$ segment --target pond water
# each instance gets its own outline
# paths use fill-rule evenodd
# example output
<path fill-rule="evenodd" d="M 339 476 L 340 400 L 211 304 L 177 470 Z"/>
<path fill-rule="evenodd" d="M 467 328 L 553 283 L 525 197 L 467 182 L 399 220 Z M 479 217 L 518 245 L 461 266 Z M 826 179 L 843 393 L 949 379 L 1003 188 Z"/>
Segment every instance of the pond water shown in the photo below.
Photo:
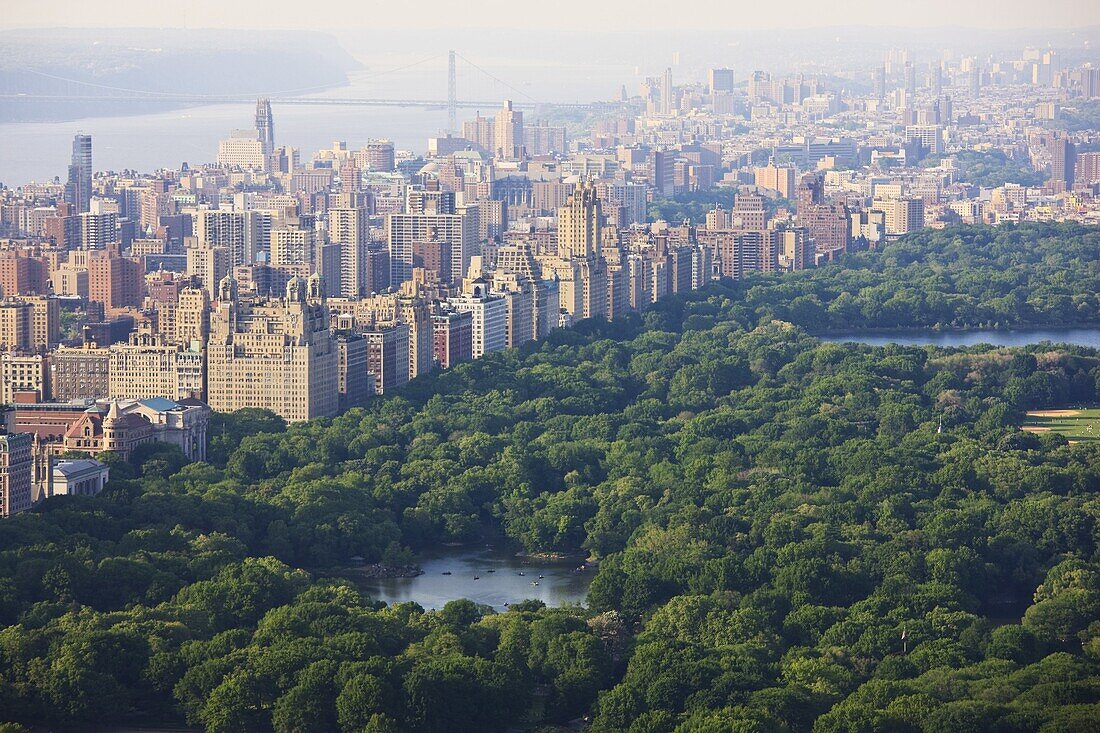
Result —
<path fill-rule="evenodd" d="M 1008 330 L 983 329 L 971 330 L 949 330 L 939 331 L 920 329 L 883 330 L 825 334 L 820 337 L 823 341 L 837 343 L 853 342 L 877 346 L 883 346 L 891 343 L 905 345 L 933 345 L 945 347 L 964 347 L 985 343 L 997 346 L 1024 346 L 1042 342 L 1065 343 L 1093 348 L 1100 348 L 1100 328 L 1021 328 Z"/>
<path fill-rule="evenodd" d="M 349 576 L 362 591 L 373 598 L 387 603 L 416 602 L 426 609 L 441 609 L 448 601 L 465 598 L 501 611 L 506 610 L 506 604 L 513 604 L 528 599 L 537 599 L 553 607 L 568 604 L 584 604 L 590 583 L 596 571 L 593 566 L 582 572 L 575 572 L 580 561 L 555 563 L 534 561 L 518 557 L 512 552 L 487 548 L 460 548 L 422 557 L 417 561 L 425 574 L 412 578 L 359 578 Z"/>

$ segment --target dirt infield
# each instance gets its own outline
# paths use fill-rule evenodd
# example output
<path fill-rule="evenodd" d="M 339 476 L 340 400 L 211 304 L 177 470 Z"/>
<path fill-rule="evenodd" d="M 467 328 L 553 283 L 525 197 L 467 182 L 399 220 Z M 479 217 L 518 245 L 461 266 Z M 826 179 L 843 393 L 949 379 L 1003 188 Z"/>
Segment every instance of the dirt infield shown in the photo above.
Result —
<path fill-rule="evenodd" d="M 1028 416 L 1039 417 L 1061 417 L 1076 416 L 1081 414 L 1082 410 L 1064 409 L 1057 409 L 1055 410 L 1050 410 L 1030 411 L 1026 413 Z"/>
<path fill-rule="evenodd" d="M 1100 407 L 1083 407 L 1029 411 L 1020 427 L 1025 431 L 1035 434 L 1054 433 L 1061 435 L 1072 441 L 1091 442 L 1100 441 Z"/>

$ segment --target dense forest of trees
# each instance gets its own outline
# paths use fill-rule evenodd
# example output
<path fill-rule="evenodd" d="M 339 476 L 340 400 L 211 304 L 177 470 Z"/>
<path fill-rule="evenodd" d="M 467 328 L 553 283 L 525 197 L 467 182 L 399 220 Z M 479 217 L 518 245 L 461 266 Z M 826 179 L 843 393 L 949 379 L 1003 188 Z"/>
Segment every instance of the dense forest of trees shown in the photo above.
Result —
<path fill-rule="evenodd" d="M 1098 400 L 1100 357 L 1094 350 L 1045 344 L 1024 349 L 873 347 L 822 343 L 810 333 L 835 327 L 1100 324 L 1100 230 L 1066 224 L 928 231 L 820 270 L 713 285 L 615 323 L 593 322 L 411 383 L 404 392 L 340 416 L 289 427 L 257 410 L 215 417 L 209 463 L 186 465 L 172 449 L 146 449 L 97 498 L 61 497 L 0 524 L 0 721 L 57 726 L 122 723 L 190 724 L 217 733 L 264 731 L 501 731 L 520 724 L 539 731 L 589 713 L 593 733 L 840 732 L 1096 731 L 1100 713 L 1100 446 L 1018 431 L 1022 410 Z M 409 603 L 385 608 L 343 581 L 316 576 L 356 555 L 374 559 L 475 537 L 490 526 L 529 550 L 586 550 L 601 561 L 585 608 L 550 609 L 529 601 L 499 615 L 465 600 L 431 612 Z"/>

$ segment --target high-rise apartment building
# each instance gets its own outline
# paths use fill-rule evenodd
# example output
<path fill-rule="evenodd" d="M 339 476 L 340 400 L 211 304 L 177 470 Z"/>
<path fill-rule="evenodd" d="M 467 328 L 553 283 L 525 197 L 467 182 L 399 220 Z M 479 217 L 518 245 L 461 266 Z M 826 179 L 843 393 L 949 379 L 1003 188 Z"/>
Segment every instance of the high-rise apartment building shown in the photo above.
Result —
<path fill-rule="evenodd" d="M 107 397 L 109 390 L 109 350 L 105 348 L 73 348 L 61 347 L 51 354 L 50 363 L 50 392 L 53 399 L 59 402 L 65 402 L 84 399 L 101 399 Z"/>
<path fill-rule="evenodd" d="M 587 259 L 595 257 L 599 252 L 602 221 L 600 200 L 595 187 L 590 185 L 583 186 L 579 185 L 570 196 L 565 206 L 558 209 L 557 225 L 558 239 L 558 255 L 563 259 Z"/>
<path fill-rule="evenodd" d="M 348 332 L 340 334 L 336 339 L 338 370 L 337 368 L 338 399 L 339 411 L 343 412 L 354 407 L 361 407 L 374 392 L 374 378 L 368 371 L 368 343 L 362 334 Z"/>
<path fill-rule="evenodd" d="M 1074 170 L 1074 179 L 1076 183 L 1087 185 L 1100 182 L 1100 152 L 1077 152 Z"/>
<path fill-rule="evenodd" d="M 939 98 L 943 93 L 943 68 L 941 63 L 933 62 L 930 66 L 930 82 L 929 86 L 933 96 Z"/>
<path fill-rule="evenodd" d="M 474 279 L 462 295 L 447 300 L 453 310 L 461 312 L 469 312 L 471 316 L 471 357 L 476 360 L 488 353 L 506 348 L 506 326 L 507 308 L 504 298 L 491 294 L 488 283 L 481 279 Z"/>
<path fill-rule="evenodd" d="M 495 124 L 493 118 L 481 117 L 478 112 L 474 119 L 463 122 L 463 139 L 467 140 L 479 149 L 489 153 L 493 152 L 495 144 Z"/>
<path fill-rule="evenodd" d="M 369 140 L 353 157 L 359 167 L 370 172 L 389 172 L 395 170 L 395 155 L 394 144 L 389 139 Z"/>
<path fill-rule="evenodd" d="M 220 141 L 216 160 L 217 165 L 229 168 L 237 168 L 259 170 L 265 170 L 268 165 L 268 156 L 265 143 L 261 138 L 260 130 L 234 130 L 230 137 Z"/>
<path fill-rule="evenodd" d="M 943 129 L 941 125 L 935 124 L 921 124 L 917 125 L 907 125 L 905 129 L 905 143 L 917 142 L 929 155 L 939 155 L 944 152 L 943 139 Z"/>
<path fill-rule="evenodd" d="M 289 227 L 271 230 L 269 263 L 275 268 L 291 268 L 304 267 L 309 274 L 316 271 L 317 247 L 317 239 L 315 230 L 308 228 Z M 338 282 L 329 284 L 330 287 L 339 286 Z"/>
<path fill-rule="evenodd" d="M 660 100 L 660 110 L 662 115 L 671 115 L 675 112 L 674 99 L 674 93 L 672 79 L 672 71 L 670 67 L 665 70 L 662 81 Z"/>
<path fill-rule="evenodd" d="M 409 366 L 409 358 L 410 330 L 408 324 L 403 323 L 376 324 L 363 330 L 363 335 L 367 343 L 367 371 L 374 377 L 374 389 L 379 394 L 389 393 L 407 383 L 410 375 Z"/>
<path fill-rule="evenodd" d="M 847 251 L 851 243 L 850 210 L 843 204 L 830 205 L 824 204 L 812 204 L 798 210 L 798 220 L 808 233 L 807 239 L 815 245 L 817 251 L 831 253 L 829 258 Z M 813 259 L 805 266 L 812 266 Z"/>
<path fill-rule="evenodd" d="M 186 273 L 188 277 L 196 278 L 210 300 L 216 296 L 218 283 L 231 271 L 231 252 L 223 247 L 210 245 L 200 245 L 187 248 L 186 261 Z"/>
<path fill-rule="evenodd" d="M 458 363 L 472 358 L 472 314 L 468 311 L 446 311 L 432 315 L 432 351 L 433 363 L 440 368 L 447 369 Z"/>
<path fill-rule="evenodd" d="M 882 211 L 884 215 L 885 233 L 889 235 L 902 235 L 924 227 L 924 203 L 922 199 L 915 197 L 902 197 L 895 199 L 875 199 L 872 204 L 872 210 Z"/>
<path fill-rule="evenodd" d="M 28 348 L 44 349 L 55 346 L 60 340 L 60 302 L 56 296 L 38 295 L 26 295 L 6 299 L 0 302 L 0 308 L 21 308 L 26 317 L 16 316 L 14 309 L 5 316 L 0 316 L 0 323 L 6 324 L 0 329 L 4 334 L 14 336 L 20 331 L 11 331 L 13 324 L 22 324 L 24 320 L 29 320 Z M 19 345 L 0 336 L 0 344 L 15 347 Z M 17 325 L 16 329 L 21 329 L 23 325 Z"/>
<path fill-rule="evenodd" d="M 32 453 L 33 436 L 29 433 L 2 433 L 0 437 L 0 518 L 6 518 L 27 510 L 31 508 L 33 495 L 33 469 L 34 461 Z"/>
<path fill-rule="evenodd" d="M 1075 144 L 1063 136 L 1059 135 L 1050 142 L 1051 173 L 1049 185 L 1052 190 L 1057 193 L 1072 189 L 1075 178 L 1076 150 Z"/>
<path fill-rule="evenodd" d="M 180 291 L 176 306 L 174 342 L 182 346 L 204 348 L 209 337 L 210 323 L 210 296 L 204 288 L 192 286 L 185 287 Z"/>
<path fill-rule="evenodd" d="M 88 300 L 102 304 L 107 311 L 114 309 L 140 306 L 144 296 L 144 266 L 141 261 L 123 257 L 111 256 L 106 253 L 96 253 L 88 262 Z"/>
<path fill-rule="evenodd" d="M 789 199 L 793 199 L 795 190 L 795 170 L 793 166 L 778 166 L 774 164 L 770 164 L 764 167 L 756 168 L 754 172 L 755 183 L 757 187 L 777 192 L 779 196 Z"/>
<path fill-rule="evenodd" d="M 733 69 L 723 68 L 714 68 L 709 70 L 708 79 L 708 85 L 710 94 L 732 93 L 735 88 L 735 81 Z"/>
<path fill-rule="evenodd" d="M 32 349 L 32 328 L 33 310 L 30 305 L 13 299 L 0 302 L 0 343 L 10 349 Z"/>
<path fill-rule="evenodd" d="M 9 405 L 18 401 L 42 402 L 50 398 L 49 369 L 49 356 L 43 354 L 21 353 L 10 351 L 0 354 L 0 404 Z"/>
<path fill-rule="evenodd" d="M 203 353 L 197 349 L 183 348 L 173 344 L 168 344 L 154 337 L 143 337 L 135 335 L 129 344 L 116 344 L 109 348 L 109 379 L 108 396 L 113 399 L 127 398 L 140 400 L 155 397 L 163 397 L 174 401 L 189 398 L 203 399 L 205 390 L 205 369 Z"/>
<path fill-rule="evenodd" d="M 193 214 L 193 229 L 198 245 L 212 247 L 224 250 L 228 253 L 228 268 L 255 263 L 258 253 L 269 249 L 270 226 L 271 214 L 256 211 L 199 210 Z"/>
<path fill-rule="evenodd" d="M 104 250 L 119 242 L 119 219 L 117 213 L 96 213 L 86 212 L 79 215 L 80 225 L 80 248 L 87 250 Z"/>
<path fill-rule="evenodd" d="M 33 294 L 44 294 L 49 292 L 49 271 L 48 262 L 43 258 L 33 256 L 17 251 L 0 251 L 0 297 Z"/>
<path fill-rule="evenodd" d="M 328 213 L 328 238 L 330 242 L 339 246 L 340 264 L 340 280 L 338 284 L 333 284 L 333 295 L 338 294 L 343 297 L 356 298 L 370 293 L 370 278 L 368 251 L 369 243 L 369 220 L 367 208 L 362 207 L 332 208 Z"/>
<path fill-rule="evenodd" d="M 767 216 L 763 196 L 756 194 L 737 194 L 734 199 L 734 205 L 730 212 L 731 222 L 731 228 L 743 230 L 764 230 L 767 225 Z"/>
<path fill-rule="evenodd" d="M 500 160 L 518 160 L 524 156 L 523 145 L 524 136 L 523 129 L 523 112 L 514 109 L 511 100 L 506 100 L 496 116 L 494 123 L 494 139 L 493 156 Z"/>
<path fill-rule="evenodd" d="M 875 68 L 872 72 L 872 96 L 877 100 L 881 100 L 885 97 L 886 91 L 886 75 L 885 68 L 880 66 Z"/>
<path fill-rule="evenodd" d="M 800 270 L 813 267 L 816 260 L 816 248 L 808 230 L 802 227 L 791 227 L 775 230 L 769 233 L 776 241 L 775 247 L 778 258 L 779 267 L 789 270 Z"/>
<path fill-rule="evenodd" d="M 207 348 L 207 395 L 211 409 L 228 412 L 248 407 L 269 409 L 290 422 L 335 415 L 338 409 L 337 358 L 335 342 L 329 327 L 329 313 L 317 274 L 307 281 L 293 277 L 287 284 L 285 297 L 281 299 L 242 298 L 238 294 L 236 281 L 226 277 L 219 285 L 218 303 L 211 315 L 211 333 Z"/>
<path fill-rule="evenodd" d="M 395 287 L 411 279 L 414 265 L 413 246 L 415 242 L 424 242 L 432 239 L 449 244 L 451 254 L 450 271 L 450 281 L 457 282 L 463 278 L 470 263 L 470 258 L 477 253 L 477 217 L 467 210 L 460 213 L 438 214 L 415 213 L 389 214 L 386 218 L 386 231 L 391 271 L 391 285 Z"/>

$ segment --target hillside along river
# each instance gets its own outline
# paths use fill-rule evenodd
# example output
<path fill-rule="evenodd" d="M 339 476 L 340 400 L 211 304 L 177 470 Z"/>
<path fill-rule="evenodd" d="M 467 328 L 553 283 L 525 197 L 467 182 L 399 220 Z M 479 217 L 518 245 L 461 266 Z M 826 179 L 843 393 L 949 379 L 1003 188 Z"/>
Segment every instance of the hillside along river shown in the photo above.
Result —
<path fill-rule="evenodd" d="M 448 601 L 464 598 L 501 610 L 506 608 L 505 604 L 513 604 L 526 599 L 538 599 L 550 606 L 585 603 L 589 583 L 597 570 L 593 566 L 582 572 L 575 572 L 580 561 L 559 563 L 536 562 L 517 557 L 513 553 L 485 548 L 460 548 L 421 558 L 418 563 L 425 574 L 411 578 L 362 578 L 350 573 L 345 576 L 354 581 L 358 588 L 371 597 L 389 603 L 416 602 L 426 609 L 441 609 Z"/>
<path fill-rule="evenodd" d="M 1064 343 L 1093 348 L 1100 348 L 1100 328 L 1022 328 L 1009 330 L 996 330 L 992 329 L 935 331 L 923 329 L 912 329 L 832 333 L 819 336 L 823 341 L 837 343 L 855 342 L 876 346 L 882 346 L 893 343 L 904 345 L 933 345 L 945 347 L 964 347 L 984 343 L 999 346 L 1024 346 L 1043 342 Z"/>

